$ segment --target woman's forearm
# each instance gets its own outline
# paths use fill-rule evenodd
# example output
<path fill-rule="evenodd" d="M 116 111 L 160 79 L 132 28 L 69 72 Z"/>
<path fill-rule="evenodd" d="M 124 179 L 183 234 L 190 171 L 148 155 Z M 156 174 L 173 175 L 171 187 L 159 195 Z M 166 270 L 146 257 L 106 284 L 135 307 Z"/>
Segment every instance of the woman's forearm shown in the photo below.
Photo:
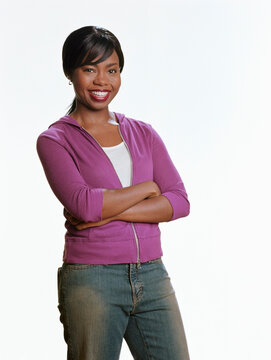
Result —
<path fill-rule="evenodd" d="M 102 220 L 112 217 L 121 213 L 145 199 L 153 196 L 156 197 L 161 194 L 160 190 L 156 183 L 152 181 L 147 181 L 131 186 L 118 189 L 103 189 L 103 199 L 102 216 Z"/>
<path fill-rule="evenodd" d="M 142 201 L 133 206 L 126 210 L 121 213 L 98 222 L 88 222 L 86 223 L 82 222 L 78 223 L 70 214 L 66 213 L 65 217 L 79 230 L 85 229 L 90 227 L 101 226 L 107 223 L 115 220 L 119 220 L 133 222 L 143 222 L 156 223 L 168 221 L 172 218 L 173 210 L 168 199 L 164 196 L 159 195 Z"/>
<path fill-rule="evenodd" d="M 121 213 L 114 216 L 114 220 L 119 220 L 135 222 L 145 222 L 156 223 L 168 221 L 172 218 L 173 210 L 171 205 L 168 199 L 164 196 L 160 195 L 161 196 L 156 196 L 149 199 L 144 200 L 129 208 Z"/>

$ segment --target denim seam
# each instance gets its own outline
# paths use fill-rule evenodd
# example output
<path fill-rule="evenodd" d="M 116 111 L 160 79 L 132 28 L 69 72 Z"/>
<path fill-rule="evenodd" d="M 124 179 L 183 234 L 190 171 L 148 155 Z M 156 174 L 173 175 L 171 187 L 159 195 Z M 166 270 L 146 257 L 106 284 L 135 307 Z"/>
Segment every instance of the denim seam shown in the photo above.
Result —
<path fill-rule="evenodd" d="M 131 266 L 129 266 L 129 273 L 128 278 L 129 276 L 129 281 L 132 291 L 132 300 L 133 306 L 131 311 L 130 314 L 134 314 L 133 313 L 135 309 L 136 303 L 136 297 L 135 288 L 133 282 L 131 278 Z"/>
<path fill-rule="evenodd" d="M 65 285 L 64 278 L 66 278 L 67 272 L 67 269 L 65 269 L 66 271 L 63 271 L 63 279 L 62 290 L 63 288 L 62 295 L 62 300 L 63 306 L 62 308 L 64 313 L 63 313 L 66 325 L 67 340 L 67 344 L 68 344 L 71 356 L 71 360 L 75 359 L 74 353 L 71 340 L 70 326 L 68 318 L 64 300 L 65 296 L 65 288 L 64 283 Z"/>
<path fill-rule="evenodd" d="M 148 359 L 151 359 L 148 346 L 146 341 L 145 340 L 143 331 L 140 328 L 136 317 L 135 315 L 135 319 L 136 325 L 138 329 L 141 336 L 141 337 L 146 349 L 146 354 L 147 352 Z"/>

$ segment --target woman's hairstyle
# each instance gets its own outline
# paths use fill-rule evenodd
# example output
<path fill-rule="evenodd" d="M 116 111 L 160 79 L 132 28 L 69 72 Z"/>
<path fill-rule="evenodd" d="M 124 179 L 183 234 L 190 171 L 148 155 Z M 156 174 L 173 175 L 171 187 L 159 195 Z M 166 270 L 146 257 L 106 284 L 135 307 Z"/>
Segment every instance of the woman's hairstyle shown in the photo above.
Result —
<path fill-rule="evenodd" d="M 120 43 L 114 34 L 108 30 L 104 28 L 96 26 L 85 26 L 74 31 L 68 36 L 63 45 L 62 52 L 62 57 L 63 71 L 67 78 L 71 78 L 73 72 L 77 67 L 89 64 L 93 65 L 101 62 L 107 59 L 113 52 L 115 50 L 119 59 L 119 68 L 121 73 L 124 66 L 124 58 Z M 73 112 L 76 106 L 76 98 L 74 98 L 67 113 L 68 115 Z M 93 62 L 91 61 L 100 55 L 102 55 L 97 61 Z"/>

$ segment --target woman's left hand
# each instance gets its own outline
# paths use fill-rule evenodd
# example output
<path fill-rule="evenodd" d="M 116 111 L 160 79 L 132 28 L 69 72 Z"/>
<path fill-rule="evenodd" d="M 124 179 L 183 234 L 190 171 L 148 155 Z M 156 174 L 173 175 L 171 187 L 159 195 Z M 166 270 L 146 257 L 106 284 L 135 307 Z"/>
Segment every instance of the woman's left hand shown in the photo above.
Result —
<path fill-rule="evenodd" d="M 83 222 L 79 220 L 74 217 L 64 208 L 64 209 L 63 213 L 65 217 L 71 224 L 75 226 L 77 230 L 81 230 L 86 228 L 104 225 L 105 224 L 113 220 L 115 220 L 115 217 L 111 217 L 97 222 Z"/>
<path fill-rule="evenodd" d="M 75 224 L 76 229 L 80 230 L 91 227 L 95 227 L 103 225 L 115 219 L 113 218 L 109 218 L 102 220 L 98 222 L 85 222 L 87 223 L 82 222 L 76 225 Z"/>
<path fill-rule="evenodd" d="M 75 226 L 80 223 L 81 223 L 81 221 L 71 215 L 66 209 L 67 208 L 64 208 L 63 213 L 64 217 L 73 225 Z"/>

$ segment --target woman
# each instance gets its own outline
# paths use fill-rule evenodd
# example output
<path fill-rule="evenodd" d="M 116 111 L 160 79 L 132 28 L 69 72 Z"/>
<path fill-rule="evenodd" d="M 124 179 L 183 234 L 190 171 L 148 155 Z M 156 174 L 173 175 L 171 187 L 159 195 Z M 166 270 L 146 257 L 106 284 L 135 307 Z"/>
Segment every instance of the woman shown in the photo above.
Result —
<path fill-rule="evenodd" d="M 185 334 L 177 301 L 166 269 L 161 258 L 163 254 L 161 247 L 159 222 L 171 221 L 188 215 L 190 206 L 183 183 L 158 133 L 146 122 L 129 118 L 123 114 L 109 111 L 108 105 L 117 94 L 121 84 L 120 74 L 124 65 L 124 58 L 118 39 L 109 31 L 100 27 L 86 26 L 72 32 L 65 41 L 62 52 L 64 73 L 74 88 L 75 98 L 67 114 L 49 126 L 37 139 L 37 151 L 52 190 L 64 207 L 66 233 L 62 265 L 58 270 L 58 295 L 60 319 L 64 327 L 64 337 L 67 344 L 67 358 L 71 360 L 114 360 L 119 358 L 123 337 L 135 359 L 189 360 Z"/>

